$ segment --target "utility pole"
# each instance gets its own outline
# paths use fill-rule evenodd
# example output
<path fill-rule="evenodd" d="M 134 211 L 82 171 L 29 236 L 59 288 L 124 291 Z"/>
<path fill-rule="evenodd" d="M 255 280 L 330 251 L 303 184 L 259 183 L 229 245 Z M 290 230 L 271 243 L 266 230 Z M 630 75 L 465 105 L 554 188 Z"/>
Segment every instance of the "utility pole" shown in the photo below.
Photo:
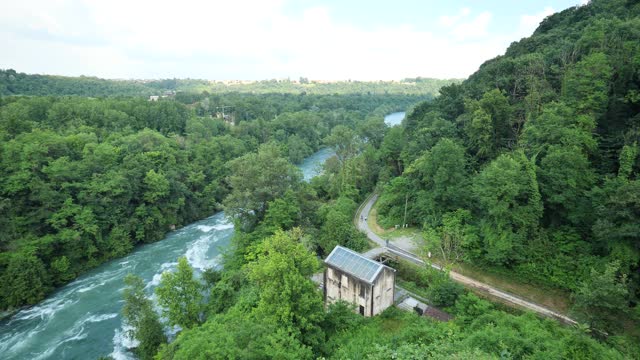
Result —
<path fill-rule="evenodd" d="M 221 109 L 222 111 L 222 116 L 224 120 L 225 118 L 225 108 L 231 108 L 234 106 L 223 106 L 225 105 L 216 107 L 216 109 Z"/>
<path fill-rule="evenodd" d="M 407 214 L 408 198 L 408 192 L 405 197 L 405 208 L 404 213 L 403 228 L 406 227 L 406 218 Z"/>

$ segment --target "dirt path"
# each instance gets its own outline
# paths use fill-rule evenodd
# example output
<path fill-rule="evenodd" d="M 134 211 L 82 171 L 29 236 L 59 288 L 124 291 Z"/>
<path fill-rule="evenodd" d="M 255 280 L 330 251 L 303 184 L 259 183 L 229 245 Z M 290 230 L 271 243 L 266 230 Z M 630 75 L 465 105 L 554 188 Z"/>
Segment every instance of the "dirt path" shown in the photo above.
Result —
<path fill-rule="evenodd" d="M 545 316 L 555 318 L 565 323 L 574 325 L 578 323 L 570 318 L 545 307 L 521 298 L 506 292 L 453 271 L 450 271 L 450 277 L 457 282 L 499 299 L 507 303 L 519 306 L 530 310 Z M 402 243 L 391 245 L 371 230 L 367 221 L 370 212 L 373 205 L 378 198 L 378 194 L 373 194 L 368 198 L 360 209 L 356 214 L 355 222 L 358 229 L 366 234 L 368 238 L 384 249 L 384 251 L 421 265 L 427 265 L 418 255 L 411 252 L 412 248 L 404 248 Z M 433 264 L 428 264 L 434 268 L 442 271 L 440 266 Z"/>

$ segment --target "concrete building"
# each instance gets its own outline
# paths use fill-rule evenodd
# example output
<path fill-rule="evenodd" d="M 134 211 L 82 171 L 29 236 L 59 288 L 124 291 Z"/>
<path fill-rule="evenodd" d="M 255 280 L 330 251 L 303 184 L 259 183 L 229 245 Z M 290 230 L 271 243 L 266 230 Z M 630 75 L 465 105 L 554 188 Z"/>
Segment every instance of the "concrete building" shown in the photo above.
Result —
<path fill-rule="evenodd" d="M 324 261 L 327 267 L 324 273 L 324 292 L 326 305 L 342 300 L 354 304 L 357 312 L 364 316 L 373 316 L 381 312 L 394 303 L 395 282 L 395 269 L 367 258 L 356 252 L 341 246 L 336 246 Z"/>

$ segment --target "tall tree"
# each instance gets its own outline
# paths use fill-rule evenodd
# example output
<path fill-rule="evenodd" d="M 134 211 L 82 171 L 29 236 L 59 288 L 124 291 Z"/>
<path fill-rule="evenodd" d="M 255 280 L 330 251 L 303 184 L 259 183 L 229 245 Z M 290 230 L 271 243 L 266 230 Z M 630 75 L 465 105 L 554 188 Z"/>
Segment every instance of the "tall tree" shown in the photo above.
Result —
<path fill-rule="evenodd" d="M 629 311 L 628 304 L 629 298 L 629 294 L 627 286 L 627 279 L 625 274 L 619 275 L 619 263 L 610 263 L 605 266 L 604 271 L 599 271 L 593 268 L 590 275 L 579 288 L 575 295 L 575 302 L 573 310 L 580 320 L 584 322 L 592 328 L 602 331 L 607 331 L 620 328 L 620 315 Z"/>
<path fill-rule="evenodd" d="M 254 310 L 255 316 L 264 321 L 278 326 L 297 337 L 304 344 L 315 347 L 319 346 L 322 336 L 319 325 L 324 316 L 324 311 L 321 297 L 310 277 L 319 270 L 318 259 L 296 240 L 302 235 L 298 229 L 288 233 L 281 231 L 257 244 L 252 252 L 247 255 L 248 263 L 246 267 L 250 281 L 254 282 L 258 288 L 259 298 L 257 306 Z"/>
<path fill-rule="evenodd" d="M 133 328 L 126 333 L 129 338 L 137 340 L 139 344 L 134 352 L 142 359 L 153 359 L 160 345 L 167 342 L 167 340 L 157 314 L 153 309 L 152 302 L 146 296 L 144 289 L 145 285 L 141 278 L 132 274 L 128 274 L 125 278 L 124 281 L 127 286 L 123 291 L 124 301 L 122 313 L 125 323 Z"/>
<path fill-rule="evenodd" d="M 191 328 L 201 322 L 201 313 L 203 310 L 203 289 L 202 284 L 193 276 L 193 270 L 187 261 L 186 257 L 180 257 L 178 260 L 178 265 L 175 272 L 163 272 L 159 286 L 155 290 L 158 297 L 158 302 L 162 309 L 163 315 L 167 317 L 170 325 L 177 325 L 183 328 Z"/>
<path fill-rule="evenodd" d="M 243 229 L 248 230 L 253 228 L 257 222 L 261 221 L 266 213 L 269 202 L 281 197 L 289 190 L 297 187 L 301 179 L 300 171 L 294 166 L 281 156 L 280 149 L 275 143 L 261 145 L 256 153 L 250 153 L 228 163 L 231 173 L 227 179 L 232 190 L 224 201 L 226 214 L 239 222 Z"/>
<path fill-rule="evenodd" d="M 418 177 L 421 187 L 426 190 L 421 195 L 422 199 L 417 202 L 425 207 L 418 209 L 422 222 L 434 227 L 440 224 L 443 213 L 456 210 L 465 204 L 469 196 L 469 182 L 466 156 L 464 147 L 452 140 L 444 138 L 440 140 L 431 150 L 427 151 L 411 165 L 407 172 L 411 173 Z"/>
<path fill-rule="evenodd" d="M 496 264 L 503 264 L 511 262 L 522 257 L 524 248 L 531 237 L 538 228 L 543 209 L 534 166 L 532 162 L 521 151 L 501 155 L 484 168 L 474 181 L 473 190 L 478 203 L 481 218 L 480 232 L 483 238 L 487 259 Z"/>

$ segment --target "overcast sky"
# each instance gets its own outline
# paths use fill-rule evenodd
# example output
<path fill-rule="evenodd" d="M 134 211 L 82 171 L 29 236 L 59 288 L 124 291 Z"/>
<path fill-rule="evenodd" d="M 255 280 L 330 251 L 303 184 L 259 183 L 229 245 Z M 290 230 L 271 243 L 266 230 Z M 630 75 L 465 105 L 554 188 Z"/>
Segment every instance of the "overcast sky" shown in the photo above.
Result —
<path fill-rule="evenodd" d="M 0 0 L 0 68 L 12 68 L 20 72 L 66 75 L 87 75 L 111 78 L 149 78 L 260 79 L 287 78 L 381 80 L 399 79 L 409 77 L 464 78 L 474 72 L 483 61 L 503 53 L 511 42 L 530 35 L 544 16 L 586 2 L 582 0 L 383 0 L 237 0 L 219 1 L 173 0 Z"/>

